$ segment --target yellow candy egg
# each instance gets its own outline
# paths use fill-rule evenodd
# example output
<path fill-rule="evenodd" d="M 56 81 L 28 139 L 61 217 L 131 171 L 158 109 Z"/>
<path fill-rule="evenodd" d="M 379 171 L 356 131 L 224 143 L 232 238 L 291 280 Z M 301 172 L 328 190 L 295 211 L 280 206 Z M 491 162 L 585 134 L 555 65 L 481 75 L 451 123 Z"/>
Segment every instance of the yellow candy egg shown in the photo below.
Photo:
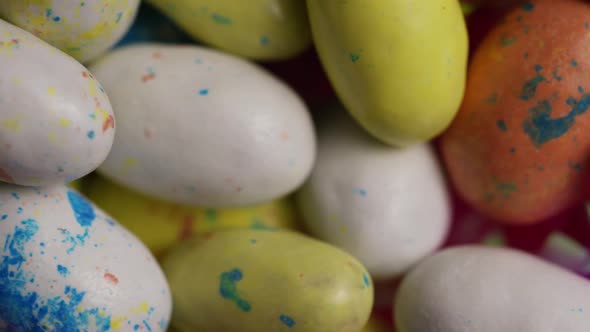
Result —
<path fill-rule="evenodd" d="M 309 15 L 314 40 L 324 67 L 337 93 L 351 114 L 375 137 L 388 144 L 401 146 L 429 140 L 443 131 L 450 123 L 457 111 L 464 93 L 468 48 L 467 32 L 461 8 L 457 0 L 370 0 L 348 0 L 344 1 L 324 0 L 307 0 Z"/>
<path fill-rule="evenodd" d="M 164 260 L 163 267 L 171 285 L 174 307 L 172 325 L 182 332 L 203 331 L 231 331 L 250 332 L 271 331 L 330 332 L 359 332 L 367 322 L 373 302 L 372 282 L 365 268 L 355 259 L 340 249 L 298 233 L 283 231 L 234 230 L 215 233 L 207 237 L 197 238 L 185 243 L 175 250 Z"/>
<path fill-rule="evenodd" d="M 246 1 L 224 0 L 147 0 L 173 20 L 194 38 L 221 50 L 248 58 L 259 60 L 275 60 L 288 58 L 296 55 L 306 49 L 311 43 L 311 39 L 305 4 L 303 0 L 252 0 Z"/>
<path fill-rule="evenodd" d="M 128 189 L 100 176 L 96 176 L 85 183 L 84 190 L 86 196 L 117 220 L 145 243 L 156 254 L 162 253 L 178 242 L 188 238 L 195 234 L 235 228 L 266 229 L 275 229 L 279 228 L 296 229 L 296 212 L 289 197 L 255 206 L 231 209 L 210 209 L 189 207 L 163 201 L 149 197 Z"/>

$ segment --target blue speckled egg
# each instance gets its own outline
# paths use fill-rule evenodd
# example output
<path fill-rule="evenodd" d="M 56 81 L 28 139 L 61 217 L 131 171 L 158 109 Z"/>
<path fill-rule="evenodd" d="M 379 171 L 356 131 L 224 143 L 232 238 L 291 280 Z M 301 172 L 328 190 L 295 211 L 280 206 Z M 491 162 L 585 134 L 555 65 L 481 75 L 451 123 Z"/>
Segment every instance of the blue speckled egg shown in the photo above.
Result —
<path fill-rule="evenodd" d="M 39 189 L 0 184 L 0 331 L 136 331 L 166 331 L 171 312 L 171 299 L 168 284 L 160 268 L 151 254 L 139 240 L 74 190 L 62 185 Z"/>

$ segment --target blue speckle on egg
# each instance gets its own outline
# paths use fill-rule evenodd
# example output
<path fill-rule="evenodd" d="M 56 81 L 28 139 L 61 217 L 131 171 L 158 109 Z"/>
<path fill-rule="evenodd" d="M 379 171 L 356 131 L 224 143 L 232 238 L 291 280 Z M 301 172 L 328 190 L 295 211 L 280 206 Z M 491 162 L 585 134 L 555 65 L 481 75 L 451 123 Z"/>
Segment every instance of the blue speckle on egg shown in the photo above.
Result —
<path fill-rule="evenodd" d="M 68 191 L 68 198 L 74 212 L 77 221 L 80 225 L 84 227 L 88 227 L 92 225 L 92 223 L 96 217 L 96 215 L 92 206 L 87 200 L 77 193 L 73 191 Z"/>
<path fill-rule="evenodd" d="M 39 229 L 37 221 L 33 219 L 22 220 L 14 229 L 14 232 L 6 235 L 0 262 L 0 320 L 6 327 L 8 331 L 21 331 L 42 332 L 50 330 L 58 331 L 77 331 L 87 329 L 89 325 L 90 320 L 94 321 L 98 331 L 105 332 L 110 329 L 110 316 L 106 315 L 95 308 L 88 310 L 79 310 L 80 305 L 86 293 L 69 286 L 65 287 L 64 295 L 47 299 L 40 296 L 34 291 L 26 290 L 27 281 L 34 282 L 35 276 L 23 270 L 22 266 L 27 260 L 26 245 L 33 240 Z"/>
<path fill-rule="evenodd" d="M 68 268 L 62 265 L 58 264 L 57 266 L 57 270 L 59 274 L 65 277 L 69 274 Z"/>

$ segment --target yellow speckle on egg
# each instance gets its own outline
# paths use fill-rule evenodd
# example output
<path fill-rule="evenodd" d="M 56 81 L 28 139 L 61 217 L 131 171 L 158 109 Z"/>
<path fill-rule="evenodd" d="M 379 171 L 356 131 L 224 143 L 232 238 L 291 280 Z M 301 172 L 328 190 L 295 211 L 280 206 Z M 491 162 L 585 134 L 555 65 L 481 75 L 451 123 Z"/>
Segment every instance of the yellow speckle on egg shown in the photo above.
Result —
<path fill-rule="evenodd" d="M 84 310 L 82 306 L 78 306 L 77 309 L 78 312 L 82 312 Z"/>
<path fill-rule="evenodd" d="M 42 213 L 38 210 L 35 210 L 34 213 L 35 215 L 40 216 L 41 214 Z"/>
<path fill-rule="evenodd" d="M 80 38 L 84 40 L 93 40 L 105 35 L 107 35 L 114 29 L 115 25 L 110 24 L 112 25 L 102 23 L 98 23 L 92 28 L 88 30 L 80 35 Z"/>
<path fill-rule="evenodd" d="M 55 88 L 50 86 L 47 91 L 50 96 L 54 96 L 56 93 L 56 92 Z"/>
<path fill-rule="evenodd" d="M 11 131 L 18 132 L 20 129 L 20 123 L 18 119 L 6 119 L 2 121 L 2 124 L 4 128 Z"/>
<path fill-rule="evenodd" d="M 144 313 L 148 313 L 150 307 L 149 303 L 144 301 L 135 309 L 133 311 L 134 314 Z"/>
<path fill-rule="evenodd" d="M 348 230 L 346 225 L 342 225 L 340 228 L 340 231 L 345 234 L 345 232 L 346 234 Z"/>
<path fill-rule="evenodd" d="M 18 44 L 12 40 L 0 44 L 0 51 L 3 51 L 10 54 L 13 47 L 14 47 Z"/>
<path fill-rule="evenodd" d="M 96 83 L 95 80 L 90 77 L 88 77 L 88 84 L 87 88 L 90 96 L 91 97 L 93 98 L 99 95 L 99 88 L 98 88 Z"/>
<path fill-rule="evenodd" d="M 115 317 L 111 319 L 111 328 L 116 331 L 122 328 L 122 324 L 126 319 L 127 321 L 127 317 L 123 316 L 119 317 Z"/>
<path fill-rule="evenodd" d="M 69 128 L 71 124 L 71 121 L 69 119 L 63 118 L 59 120 L 60 126 L 62 126 L 64 128 Z"/>
<path fill-rule="evenodd" d="M 97 108 L 95 111 L 95 113 L 101 116 L 103 122 L 107 119 L 110 114 L 109 113 L 107 110 L 101 108 Z"/>
<path fill-rule="evenodd" d="M 48 141 L 52 143 L 56 143 L 56 138 L 55 133 L 51 132 L 53 133 L 49 133 L 48 137 Z"/>
<path fill-rule="evenodd" d="M 545 42 L 542 40 L 538 40 L 538 42 L 537 42 L 539 47 L 542 48 L 545 46 Z"/>
<path fill-rule="evenodd" d="M 136 159 L 132 158 L 128 158 L 124 160 L 124 165 L 127 167 L 133 167 L 137 165 L 138 161 Z"/>

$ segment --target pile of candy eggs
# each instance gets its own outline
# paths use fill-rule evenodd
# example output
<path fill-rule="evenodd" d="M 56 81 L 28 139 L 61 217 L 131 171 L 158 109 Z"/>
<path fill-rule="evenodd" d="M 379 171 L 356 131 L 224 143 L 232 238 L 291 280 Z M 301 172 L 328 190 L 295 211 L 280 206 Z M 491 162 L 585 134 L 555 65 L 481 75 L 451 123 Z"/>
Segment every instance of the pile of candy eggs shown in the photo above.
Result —
<path fill-rule="evenodd" d="M 0 332 L 47 331 L 157 331 L 450 332 L 461 331 L 498 332 L 590 331 L 590 232 L 588 180 L 590 83 L 590 4 L 582 0 L 398 0 L 254 0 L 246 2 L 233 0 L 7 0 L 0 2 Z"/>

